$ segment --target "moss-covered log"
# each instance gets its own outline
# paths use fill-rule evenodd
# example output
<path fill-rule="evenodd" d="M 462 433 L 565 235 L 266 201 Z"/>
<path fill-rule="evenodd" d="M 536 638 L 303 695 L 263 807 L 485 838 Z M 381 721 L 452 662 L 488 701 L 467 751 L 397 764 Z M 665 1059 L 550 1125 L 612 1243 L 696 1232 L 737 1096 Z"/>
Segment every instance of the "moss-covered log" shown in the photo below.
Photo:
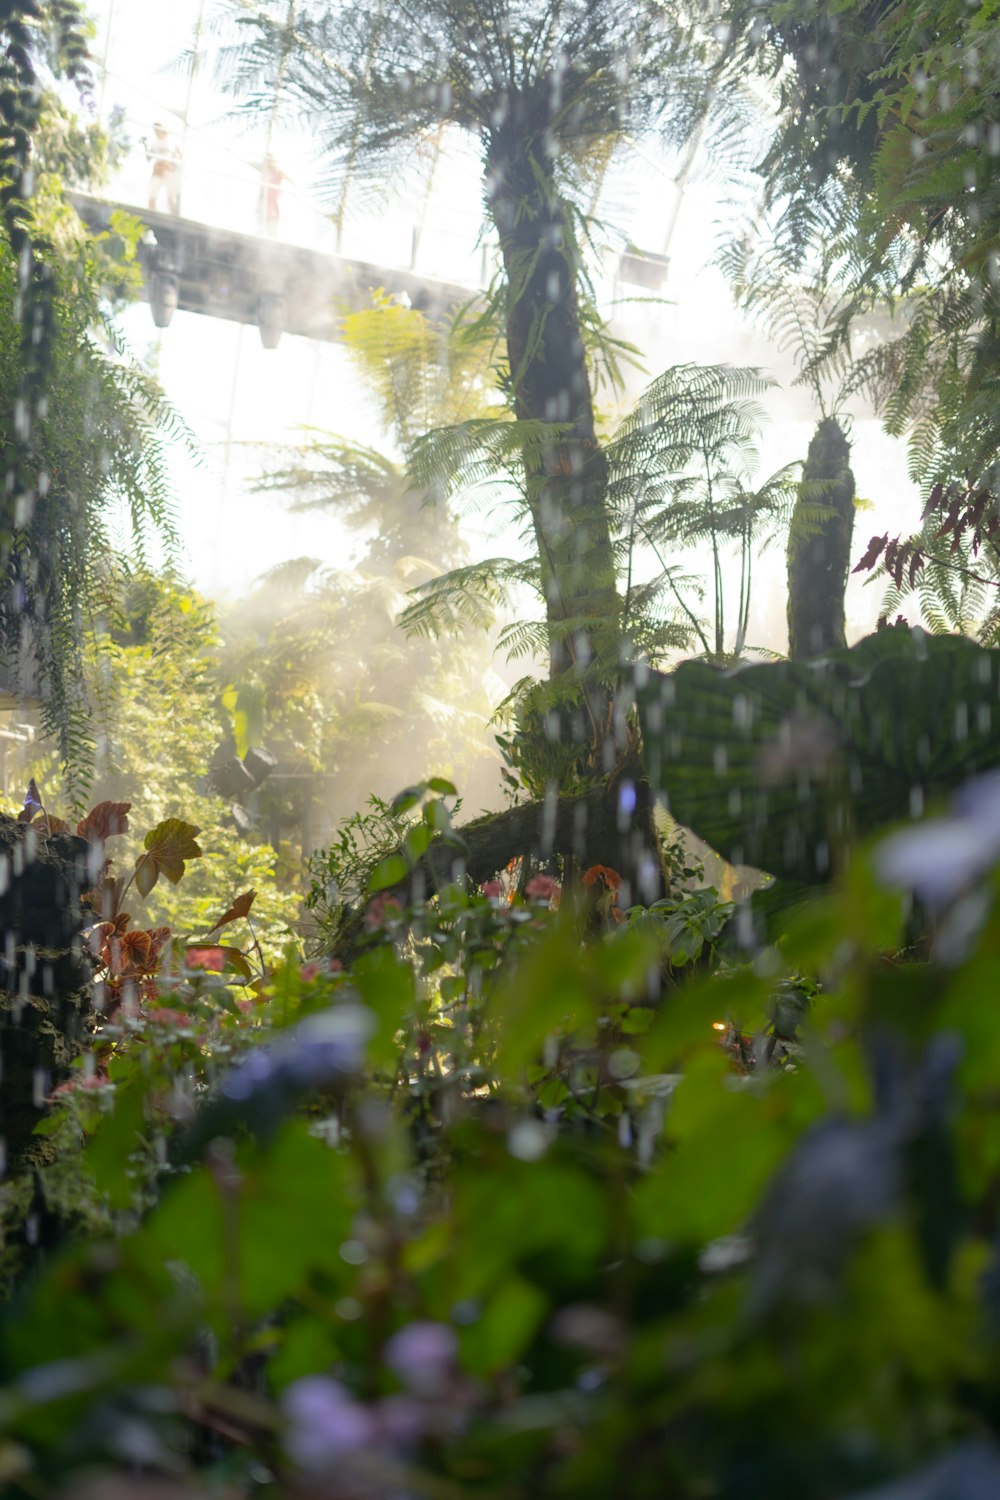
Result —
<path fill-rule="evenodd" d="M 788 552 L 788 626 L 790 659 L 799 660 L 846 645 L 844 602 L 849 566 L 855 507 L 855 481 L 850 466 L 850 447 L 839 423 L 831 417 L 821 420 L 811 441 L 789 533 Z"/>
<path fill-rule="evenodd" d="M 651 902 L 664 892 L 664 869 L 659 837 L 654 824 L 654 796 L 638 761 L 629 761 L 612 777 L 579 795 L 548 798 L 484 816 L 455 829 L 459 842 L 435 841 L 409 878 L 385 893 L 406 901 L 418 901 L 456 879 L 480 885 L 504 871 L 513 859 L 524 858 L 541 865 L 560 859 L 567 874 L 580 874 L 597 863 L 615 869 L 624 879 L 620 895 L 622 904 Z M 348 963 L 367 942 L 363 910 L 357 911 L 346 921 L 337 943 L 337 956 Z"/>
<path fill-rule="evenodd" d="M 466 875 L 480 885 L 518 856 L 544 861 L 554 858 L 572 861 L 581 871 L 598 862 L 615 868 L 628 884 L 635 899 L 652 900 L 658 892 L 662 875 L 657 837 L 653 824 L 652 795 L 646 779 L 621 776 L 579 795 L 549 799 L 517 807 L 476 820 L 459 830 L 467 851 L 463 860 Z"/>

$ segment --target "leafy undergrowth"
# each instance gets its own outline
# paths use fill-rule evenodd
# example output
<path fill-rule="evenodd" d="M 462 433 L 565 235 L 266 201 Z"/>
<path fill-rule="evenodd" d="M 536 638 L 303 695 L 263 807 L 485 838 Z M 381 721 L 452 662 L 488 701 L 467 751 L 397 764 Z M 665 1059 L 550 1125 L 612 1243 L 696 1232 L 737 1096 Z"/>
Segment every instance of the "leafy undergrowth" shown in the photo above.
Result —
<path fill-rule="evenodd" d="M 543 871 L 405 907 L 391 893 L 397 868 L 384 862 L 371 879 L 358 953 L 348 969 L 327 954 L 266 969 L 253 942 L 231 939 L 252 916 L 252 892 L 242 893 L 196 946 L 125 923 L 125 880 L 90 929 L 101 988 L 91 1043 L 38 1129 L 50 1152 L 25 1193 L 7 1184 L 7 1258 L 14 1287 L 3 1316 L 0 1469 L 11 1495 L 402 1497 L 669 1497 L 674 1500 L 835 1500 L 856 1495 L 969 1497 L 1000 1492 L 997 1257 L 1000 914 L 996 899 L 1000 791 L 985 777 L 949 813 L 859 851 L 837 883 L 799 908 L 780 943 L 740 950 L 741 920 L 705 889 L 623 911 L 616 871 L 596 865 L 572 888 Z M 197 829 L 160 828 L 148 835 L 130 879 L 138 889 L 196 856 Z M 409 795 L 410 828 L 447 829 L 447 790 L 430 782 Z M 103 808 L 103 837 L 125 813 Z"/>

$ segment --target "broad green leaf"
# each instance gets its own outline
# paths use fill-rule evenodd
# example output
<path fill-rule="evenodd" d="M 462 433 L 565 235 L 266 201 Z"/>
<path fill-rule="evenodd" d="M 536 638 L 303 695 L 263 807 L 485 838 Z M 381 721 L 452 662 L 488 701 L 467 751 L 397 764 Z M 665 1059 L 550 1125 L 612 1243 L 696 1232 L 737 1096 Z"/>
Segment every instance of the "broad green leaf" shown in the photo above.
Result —
<path fill-rule="evenodd" d="M 667 1120 L 667 1134 L 675 1147 L 637 1187 L 633 1200 L 636 1234 L 672 1242 L 701 1243 L 742 1229 L 749 1214 L 798 1133 L 801 1115 L 818 1114 L 824 1104 L 815 1084 L 790 1077 L 775 1079 L 766 1091 L 749 1078 L 734 1076 L 730 1061 L 719 1048 L 694 1060 L 672 1098 Z M 806 1096 L 795 1114 L 788 1096 L 798 1090 Z"/>
<path fill-rule="evenodd" d="M 391 801 L 391 810 L 396 815 L 401 815 L 419 804 L 424 790 L 423 785 L 416 785 L 405 789 L 396 795 Z"/>
<path fill-rule="evenodd" d="M 442 832 L 450 829 L 451 815 L 445 804 L 440 801 L 432 801 L 427 804 L 423 810 L 423 817 L 425 824 L 435 831 Z"/>
<path fill-rule="evenodd" d="M 378 1028 L 368 1047 L 369 1056 L 376 1066 L 393 1066 L 398 1057 L 397 1035 L 413 1009 L 415 1001 L 415 976 L 412 966 L 398 955 L 392 945 L 381 945 L 362 955 L 353 966 L 352 979 L 362 999 L 378 1019 Z"/>
<path fill-rule="evenodd" d="M 165 1260 L 183 1262 L 198 1279 L 215 1313 L 229 1314 L 235 1303 L 253 1320 L 273 1310 L 292 1297 L 314 1271 L 320 1269 L 329 1277 L 346 1280 L 351 1273 L 339 1256 L 338 1247 L 349 1232 L 353 1212 L 352 1167 L 348 1159 L 334 1155 L 299 1122 L 288 1124 L 269 1151 L 249 1154 L 226 1179 L 207 1167 L 178 1182 L 146 1222 L 137 1241 L 155 1265 Z"/>
<path fill-rule="evenodd" d="M 200 829 L 180 819 L 173 818 L 165 820 L 148 832 L 144 840 L 145 852 L 136 861 L 136 884 L 142 895 L 146 895 L 152 890 L 161 874 L 175 885 L 183 877 L 186 860 L 201 857 L 202 851 L 195 839 Z"/>
<path fill-rule="evenodd" d="M 389 856 L 381 861 L 372 872 L 369 879 L 369 893 L 374 894 L 397 884 L 405 879 L 409 872 L 410 867 L 406 859 L 401 855 L 395 854 Z"/>
<path fill-rule="evenodd" d="M 412 863 L 416 863 L 429 847 L 433 837 L 433 830 L 425 823 L 421 823 L 409 830 L 404 841 L 406 855 Z"/>
<path fill-rule="evenodd" d="M 237 757 L 242 759 L 251 747 L 259 742 L 263 730 L 265 699 L 263 691 L 259 688 L 246 685 L 238 688 L 230 684 L 222 694 L 222 705 L 231 712 L 233 719 L 233 732 Z"/>
<path fill-rule="evenodd" d="M 516 1275 L 504 1283 L 486 1305 L 476 1322 L 462 1330 L 461 1341 L 464 1367 L 473 1375 L 482 1376 L 494 1375 L 513 1364 L 524 1351 L 536 1332 L 548 1309 L 548 1300 L 538 1287 Z"/>

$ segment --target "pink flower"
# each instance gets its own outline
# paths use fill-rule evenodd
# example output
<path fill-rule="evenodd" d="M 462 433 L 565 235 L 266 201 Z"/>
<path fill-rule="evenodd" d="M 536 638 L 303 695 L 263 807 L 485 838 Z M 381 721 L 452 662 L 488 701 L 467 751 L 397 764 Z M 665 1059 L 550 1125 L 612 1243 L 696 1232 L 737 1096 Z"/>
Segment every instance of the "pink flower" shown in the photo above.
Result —
<path fill-rule="evenodd" d="M 402 911 L 399 901 L 394 897 L 383 894 L 377 894 L 369 903 L 365 916 L 365 924 L 371 929 L 378 927 L 385 921 L 398 917 Z"/>
<path fill-rule="evenodd" d="M 503 893 L 503 887 L 501 882 L 497 880 L 492 880 L 484 883 L 481 887 L 482 894 L 487 897 L 493 899 L 498 899 L 502 897 Z"/>
<path fill-rule="evenodd" d="M 225 957 L 222 947 L 189 947 L 185 953 L 185 962 L 188 967 L 221 973 L 225 967 Z"/>
<path fill-rule="evenodd" d="M 552 876 L 545 874 L 538 874 L 530 879 L 525 886 L 525 895 L 531 900 L 551 900 L 552 897 L 560 892 L 560 885 Z"/>
<path fill-rule="evenodd" d="M 300 977 L 302 981 L 308 983 L 318 978 L 322 971 L 322 967 L 318 961 L 310 961 L 300 967 Z"/>
<path fill-rule="evenodd" d="M 174 1009 L 162 1007 L 155 1007 L 147 1010 L 146 1017 L 151 1023 L 167 1026 L 185 1026 L 190 1024 L 191 1018 L 187 1013 Z"/>
<path fill-rule="evenodd" d="M 111 1080 L 105 1075 L 97 1073 L 91 1074 L 79 1074 L 59 1085 L 49 1096 L 50 1101 L 54 1100 L 61 1096 L 78 1091 L 92 1091 L 111 1086 Z"/>

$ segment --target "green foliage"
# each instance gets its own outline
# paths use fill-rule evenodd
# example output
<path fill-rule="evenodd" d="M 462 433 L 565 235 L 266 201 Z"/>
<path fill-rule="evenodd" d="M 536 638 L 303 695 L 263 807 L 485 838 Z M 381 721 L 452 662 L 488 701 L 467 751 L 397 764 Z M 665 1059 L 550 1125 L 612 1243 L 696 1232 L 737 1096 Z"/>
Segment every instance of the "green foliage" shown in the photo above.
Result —
<path fill-rule="evenodd" d="M 426 432 L 446 422 L 475 421 L 491 408 L 491 381 L 488 367 L 494 336 L 459 313 L 446 331 L 436 326 L 423 314 L 382 293 L 374 293 L 372 307 L 345 315 L 340 336 L 366 391 L 373 397 L 387 445 L 386 451 L 360 446 L 345 437 L 306 430 L 296 450 L 280 452 L 281 463 L 272 463 L 257 488 L 288 497 L 292 510 L 330 509 L 365 538 L 370 564 L 385 569 L 404 556 L 439 559 L 462 548 L 448 511 L 408 467 L 407 460 Z"/>
<path fill-rule="evenodd" d="M 84 686 L 88 701 L 101 705 L 102 729 L 93 776 L 94 797 L 133 805 L 132 825 L 143 829 L 177 819 L 200 828 L 198 842 L 205 852 L 178 887 L 160 879 L 151 887 L 144 921 L 193 935 L 205 932 L 229 894 L 254 887 L 259 893 L 257 911 L 267 938 L 268 957 L 278 958 L 299 912 L 299 898 L 291 882 L 276 883 L 277 854 L 262 841 L 251 842 L 239 835 L 225 800 L 206 789 L 206 778 L 224 727 L 220 721 L 217 628 L 212 607 L 178 578 L 137 571 L 104 578 L 107 607 L 103 630 L 88 637 L 83 650 Z M 28 765 L 55 809 L 68 806 L 69 791 L 50 755 L 48 761 L 34 760 Z M 132 865 L 145 854 L 142 842 L 129 834 L 124 841 L 122 859 Z"/>
<path fill-rule="evenodd" d="M 556 5 L 544 0 L 525 5 L 484 6 L 469 0 L 434 0 L 409 6 L 398 27 L 381 11 L 345 11 L 318 0 L 290 11 L 280 0 L 269 0 L 247 12 L 234 8 L 235 38 L 220 58 L 220 76 L 249 113 L 271 104 L 310 123 L 326 153 L 331 196 L 341 192 L 347 179 L 376 196 L 413 169 L 412 148 L 447 124 L 484 137 L 501 132 L 518 99 L 529 106 L 517 124 L 539 142 L 545 134 L 566 170 L 587 166 L 590 156 L 630 129 L 683 137 L 703 112 L 707 62 L 714 50 L 711 43 L 645 4 L 636 7 L 627 24 L 609 3 Z M 561 88 L 546 88 L 564 57 L 573 61 L 561 71 Z"/>
<path fill-rule="evenodd" d="M 704 85 L 703 47 L 681 51 L 660 7 L 438 3 L 385 7 L 239 7 L 254 107 L 277 83 L 330 133 L 344 170 L 387 159 L 443 119 L 481 132 L 505 257 L 511 422 L 461 412 L 424 443 L 400 425 L 431 391 L 421 322 L 383 307 L 358 336 L 406 458 L 427 465 L 419 487 L 395 460 L 335 439 L 275 485 L 343 504 L 364 533 L 384 503 L 392 534 L 351 581 L 304 560 L 276 572 L 228 625 L 221 684 L 211 611 L 175 579 L 102 577 L 110 610 L 84 655 L 111 724 L 100 767 L 109 799 L 78 826 L 88 844 L 120 836 L 90 936 L 101 984 L 84 1057 L 38 1127 L 39 1167 L 0 1186 L 4 1271 L 15 1293 L 0 1311 L 0 1481 L 15 1497 L 143 1488 L 185 1495 L 608 1500 L 880 1500 L 1000 1492 L 997 1215 L 1000 911 L 996 656 L 966 640 L 890 630 L 814 661 L 721 669 L 729 645 L 718 574 L 727 547 L 743 559 L 734 650 L 744 650 L 753 555 L 783 520 L 790 477 L 751 486 L 759 375 L 726 367 L 668 370 L 609 444 L 587 449 L 586 413 L 530 408 L 531 385 L 573 318 L 548 317 L 535 291 L 579 253 L 563 181 L 652 98 L 666 64 Z M 618 750 L 634 748 L 620 631 L 651 656 L 700 626 L 672 555 L 692 538 L 712 555 L 714 607 L 704 655 L 663 678 L 638 670 L 647 769 L 674 811 L 725 852 L 798 880 L 797 902 L 774 943 L 673 856 L 674 890 L 649 906 L 627 906 L 622 874 L 602 863 L 553 871 L 514 861 L 480 890 L 466 880 L 450 778 L 415 780 L 392 803 L 374 796 L 312 863 L 316 958 L 274 964 L 284 901 L 215 835 L 226 808 L 198 786 L 217 743 L 219 699 L 240 748 L 277 733 L 282 761 L 340 776 L 407 700 L 414 672 L 392 630 L 403 589 L 422 575 L 408 542 L 427 492 L 499 475 L 538 544 L 530 565 L 499 560 L 434 581 L 414 608 L 426 639 L 472 600 L 483 614 L 511 584 L 542 592 L 552 680 L 513 697 L 527 732 L 507 743 L 509 765 L 534 789 L 585 782 L 606 711 Z M 909 26 L 899 8 L 794 4 L 768 7 L 762 35 L 790 44 L 804 74 L 809 131 L 829 86 L 844 92 L 868 28 Z M 172 924 L 201 931 L 169 956 L 161 930 L 133 924 L 119 868 Z M 568 235 L 528 244 L 498 207 L 523 168 L 519 199 Z M 580 520 L 581 560 L 548 551 L 547 503 Z M 862 146 L 895 119 L 865 74 Z M 57 832 L 31 782 L 25 841 Z M 981 771 L 943 817 L 919 821 L 924 804 Z M 674 549 L 648 581 L 633 566 L 642 544 Z M 607 604 L 598 512 L 615 572 L 615 607 Z M 141 842 L 120 828 L 126 798 L 142 808 Z M 347 675 L 361 634 L 373 676 Z M 559 663 L 599 619 L 586 660 Z M 509 642 L 527 652 L 542 638 L 522 621 Z M 634 62 L 637 89 L 621 94 L 618 60 Z M 626 826 L 633 782 L 621 781 L 615 813 Z M 705 109 L 681 87 L 671 107 Z M 356 601 L 376 601 L 359 634 Z"/>
<path fill-rule="evenodd" d="M 114 232 L 90 239 L 63 201 L 59 170 L 100 172 L 108 146 L 103 134 L 74 127 L 57 98 L 56 80 L 69 80 L 86 89 L 85 28 L 75 0 L 46 3 L 10 6 L 0 24 L 0 91 L 5 128 L 0 136 L 0 453 L 7 478 L 0 534 L 0 655 L 21 690 L 40 691 L 48 724 L 76 781 L 72 799 L 81 805 L 93 746 L 92 707 L 80 694 L 80 640 L 102 608 L 101 571 L 108 558 L 122 550 L 142 551 L 152 535 L 171 548 L 175 539 L 163 448 L 183 430 L 156 385 L 128 354 L 109 319 L 106 298 L 136 286 L 135 248 L 140 227 L 120 216 Z"/>
<path fill-rule="evenodd" d="M 300 843 L 306 853 L 327 840 L 334 822 L 358 812 L 372 787 L 385 794 L 415 765 L 439 766 L 481 796 L 489 796 L 493 759 L 483 731 L 501 684 L 491 676 L 487 642 L 411 643 L 395 627 L 412 588 L 464 555 L 464 545 L 446 500 L 415 477 L 406 461 L 424 427 L 489 409 L 488 347 L 460 316 L 446 333 L 417 311 L 378 293 L 372 307 L 344 318 L 345 345 L 384 425 L 385 452 L 329 434 L 305 433 L 297 451 L 279 453 L 258 487 L 288 498 L 293 509 L 328 508 L 358 533 L 362 551 L 352 568 L 328 569 L 314 559 L 298 559 L 273 570 L 224 618 L 222 662 L 237 748 L 264 743 L 281 758 L 281 775 L 259 793 L 262 813 L 275 845 Z M 379 745 L 378 756 L 359 766 L 356 751 L 359 736 Z"/>
<path fill-rule="evenodd" d="M 647 622 L 655 617 L 665 595 L 689 617 L 705 653 L 720 657 L 729 649 L 738 658 L 746 644 L 754 557 L 772 541 L 787 520 L 795 490 L 792 465 L 753 487 L 762 412 L 756 400 L 769 384 L 755 368 L 685 365 L 670 368 L 654 381 L 608 445 L 609 501 L 628 579 L 625 600 L 626 629 L 635 613 L 641 653 L 654 662 L 666 647 L 677 645 L 675 629 L 659 645 Z M 707 635 L 679 594 L 684 581 L 663 558 L 699 544 L 709 549 L 711 560 L 712 625 Z M 727 640 L 722 558 L 731 549 L 739 559 L 739 591 L 733 642 Z M 641 542 L 651 547 L 662 571 L 641 587 L 633 581 L 634 555 Z"/>
<path fill-rule="evenodd" d="M 965 639 L 897 628 L 878 632 L 849 649 L 831 651 L 814 660 L 757 664 L 726 671 L 698 662 L 683 662 L 672 674 L 640 678 L 639 707 L 650 780 L 666 793 L 672 814 L 734 864 L 749 863 L 786 880 L 818 884 L 843 867 L 856 838 L 913 815 L 971 775 L 1000 764 L 994 721 L 1000 658 Z"/>
<path fill-rule="evenodd" d="M 997 19 L 992 4 L 928 3 L 904 7 L 855 0 L 831 9 L 803 0 L 758 6 L 733 0 L 726 15 L 759 64 L 781 77 L 779 124 L 763 169 L 771 202 L 778 205 L 785 239 L 797 246 L 803 260 L 835 222 L 837 243 L 851 247 L 848 293 L 857 301 L 885 299 L 899 314 L 895 329 L 857 360 L 848 387 L 863 390 L 879 404 L 891 433 L 911 432 L 911 469 L 930 493 L 937 482 L 993 486 L 1000 439 L 996 416 L 997 291 L 994 267 L 998 199 L 994 80 L 1000 47 Z"/>
<path fill-rule="evenodd" d="M 409 642 L 396 626 L 411 584 L 431 569 L 409 555 L 389 565 L 377 559 L 350 572 L 325 568 L 313 559 L 302 559 L 282 565 L 263 578 L 244 600 L 226 610 L 221 621 L 220 675 L 229 688 L 225 701 L 234 710 L 233 726 L 251 744 L 264 744 L 279 758 L 280 770 L 257 793 L 262 825 L 286 859 L 325 843 L 335 822 L 360 810 L 371 787 L 388 794 L 413 767 L 436 767 L 454 779 L 460 774 L 485 799 L 495 774 L 484 728 L 496 698 L 486 643 Z M 369 755 L 359 758 L 360 743 L 370 746 Z"/>
<path fill-rule="evenodd" d="M 948 1496 L 992 1491 L 998 1460 L 988 1422 L 996 1387 L 995 1236 L 990 1209 L 997 1151 L 996 1044 L 988 997 L 995 988 L 1000 886 L 987 874 L 971 922 L 952 897 L 924 961 L 903 957 L 905 903 L 877 885 L 887 846 L 875 845 L 798 917 L 781 943 L 734 967 L 711 955 L 727 910 L 708 890 L 614 916 L 615 872 L 590 869 L 578 894 L 546 884 L 531 893 L 446 891 L 436 902 L 382 909 L 350 974 L 290 965 L 276 972 L 254 1017 L 220 1019 L 214 982 L 183 978 L 187 1024 L 141 1023 L 119 1041 L 107 1086 L 66 1090 L 45 1127 L 70 1155 L 90 1216 L 4 1311 L 1 1424 L 12 1494 L 75 1483 L 84 1465 L 107 1479 L 129 1468 L 140 1440 L 150 1483 L 162 1468 L 190 1495 L 224 1482 L 235 1495 L 350 1486 L 372 1496 L 553 1493 L 604 1500 L 628 1473 L 629 1494 L 693 1500 L 817 1500 L 928 1487 L 940 1471 Z M 581 944 L 580 903 L 589 889 L 606 905 L 602 934 Z M 397 814 L 407 817 L 451 792 L 429 784 L 401 795 Z M 933 867 L 934 825 L 914 825 L 913 871 Z"/>

